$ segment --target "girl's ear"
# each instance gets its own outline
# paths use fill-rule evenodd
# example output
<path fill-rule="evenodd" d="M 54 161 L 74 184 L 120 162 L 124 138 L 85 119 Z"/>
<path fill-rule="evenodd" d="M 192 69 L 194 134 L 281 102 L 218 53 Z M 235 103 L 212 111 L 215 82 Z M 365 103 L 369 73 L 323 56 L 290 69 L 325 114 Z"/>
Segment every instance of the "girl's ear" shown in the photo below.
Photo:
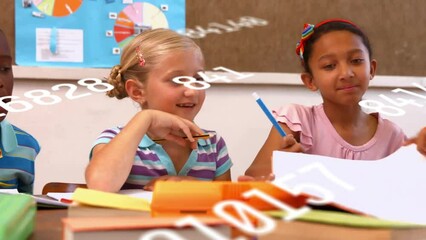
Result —
<path fill-rule="evenodd" d="M 145 97 L 144 84 L 137 80 L 132 79 L 128 79 L 125 83 L 125 88 L 127 93 L 130 98 L 136 102 L 140 103 L 142 105 L 145 101 Z"/>
<path fill-rule="evenodd" d="M 301 78 L 304 84 L 309 90 L 313 91 L 317 91 L 318 89 L 318 87 L 314 84 L 313 80 L 313 76 L 309 73 L 305 72 L 301 74 Z"/>
<path fill-rule="evenodd" d="M 376 72 L 377 66 L 377 61 L 374 59 L 372 59 L 370 65 L 370 79 L 371 81 L 374 77 Z"/>

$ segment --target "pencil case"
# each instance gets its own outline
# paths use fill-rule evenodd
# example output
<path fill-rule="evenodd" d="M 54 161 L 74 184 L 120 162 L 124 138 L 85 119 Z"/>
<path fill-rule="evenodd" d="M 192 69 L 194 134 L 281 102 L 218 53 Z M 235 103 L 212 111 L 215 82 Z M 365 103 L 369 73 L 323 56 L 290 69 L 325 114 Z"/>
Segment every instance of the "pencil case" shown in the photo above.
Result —
<path fill-rule="evenodd" d="M 214 215 L 213 211 L 213 207 L 218 203 L 225 200 L 236 200 L 256 209 L 260 211 L 278 209 L 274 205 L 258 196 L 244 197 L 243 194 L 251 190 L 256 189 L 273 198 L 294 208 L 298 208 L 306 205 L 307 196 L 303 195 L 294 196 L 278 187 L 268 182 L 227 182 L 215 181 L 211 182 L 195 181 L 181 181 L 177 182 L 169 181 L 157 181 L 155 184 L 151 206 L 151 215 L 154 217 L 188 215 Z"/>

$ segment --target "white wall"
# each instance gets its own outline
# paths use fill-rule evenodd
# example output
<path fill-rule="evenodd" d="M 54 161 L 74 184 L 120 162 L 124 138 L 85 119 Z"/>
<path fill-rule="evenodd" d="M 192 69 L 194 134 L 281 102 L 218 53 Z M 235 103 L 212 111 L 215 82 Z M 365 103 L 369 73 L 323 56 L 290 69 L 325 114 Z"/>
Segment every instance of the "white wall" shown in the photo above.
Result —
<path fill-rule="evenodd" d="M 51 181 L 84 182 L 84 170 L 88 160 L 88 156 L 92 143 L 101 131 L 106 128 L 120 124 L 125 124 L 138 109 L 130 100 L 122 100 L 110 99 L 102 93 L 93 93 L 89 96 L 73 100 L 66 99 L 64 95 L 65 89 L 54 93 L 62 98 L 62 102 L 53 105 L 45 106 L 34 104 L 34 108 L 28 111 L 20 113 L 11 113 L 7 118 L 10 122 L 27 131 L 37 138 L 42 148 L 41 152 L 36 160 L 36 179 L 34 193 L 39 194 L 44 184 Z M 307 90 L 299 84 L 296 74 L 291 80 L 292 84 L 279 85 L 275 84 L 217 84 L 208 89 L 206 101 L 196 120 L 200 127 L 217 130 L 226 140 L 234 165 L 232 172 L 233 179 L 242 174 L 254 158 L 266 137 L 271 125 L 254 100 L 251 95 L 255 90 L 271 109 L 287 103 L 299 103 L 309 105 L 316 104 L 321 102 L 320 96 Z M 404 116 L 390 118 L 404 129 L 409 136 L 414 135 L 420 127 L 426 125 L 426 107 L 402 107 L 408 112 Z M 33 80 L 27 75 L 27 79 L 15 81 L 14 95 L 22 97 L 25 92 L 37 89 L 49 90 L 54 84 L 67 83 L 77 84 L 75 81 L 51 81 Z M 400 84 L 403 88 L 426 96 L 426 92 L 419 89 L 409 89 L 410 81 L 420 82 L 424 85 L 424 78 L 418 79 L 395 78 L 385 77 L 380 81 L 394 81 L 391 86 Z M 375 87 L 370 89 L 364 98 L 373 99 L 380 99 L 377 95 L 382 94 L 394 98 L 405 95 L 390 93 L 395 87 L 388 88 Z M 255 83 L 262 83 L 265 77 L 257 73 L 251 81 Z M 426 105 L 425 99 L 417 98 L 418 102 Z M 80 88 L 77 94 L 90 91 Z"/>

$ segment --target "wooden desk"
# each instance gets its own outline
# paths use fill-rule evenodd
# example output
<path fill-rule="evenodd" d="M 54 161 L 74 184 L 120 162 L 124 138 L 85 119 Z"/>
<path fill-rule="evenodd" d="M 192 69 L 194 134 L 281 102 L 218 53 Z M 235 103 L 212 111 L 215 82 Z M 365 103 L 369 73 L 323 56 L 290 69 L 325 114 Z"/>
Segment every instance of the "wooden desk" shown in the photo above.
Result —
<path fill-rule="evenodd" d="M 422 240 L 426 239 L 426 228 L 414 229 L 402 229 L 398 230 L 380 229 L 372 229 L 354 228 L 314 223 L 293 221 L 294 222 L 288 222 L 278 221 L 277 227 L 273 234 L 259 237 L 260 240 L 273 240 L 277 239 L 296 240 L 343 240 L 357 240 L 361 239 L 366 240 Z M 62 240 L 62 225 L 61 218 L 67 217 L 67 209 L 46 209 L 44 210 L 38 210 L 36 217 L 36 225 L 33 233 L 29 239 L 32 240 Z M 234 229 L 233 228 L 233 236 L 238 236 L 242 234 Z"/>
<path fill-rule="evenodd" d="M 58 240 L 62 239 L 62 225 L 61 218 L 67 217 L 67 209 L 43 209 L 37 210 L 36 219 L 36 225 L 32 235 L 30 236 L 29 240 Z"/>

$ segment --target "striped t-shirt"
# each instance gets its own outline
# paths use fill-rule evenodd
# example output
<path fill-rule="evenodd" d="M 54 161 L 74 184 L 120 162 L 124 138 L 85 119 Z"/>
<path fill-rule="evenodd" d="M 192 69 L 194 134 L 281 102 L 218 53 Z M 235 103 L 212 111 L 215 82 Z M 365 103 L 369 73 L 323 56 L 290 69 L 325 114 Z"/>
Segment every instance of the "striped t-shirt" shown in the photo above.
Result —
<path fill-rule="evenodd" d="M 215 133 L 213 137 L 205 140 L 201 139 L 198 140 L 198 148 L 191 152 L 188 159 L 182 169 L 177 173 L 171 159 L 161 145 L 156 143 L 146 135 L 142 139 L 138 146 L 131 171 L 128 178 L 121 189 L 137 188 L 141 188 L 153 179 L 164 175 L 187 176 L 195 177 L 200 180 L 212 180 L 228 171 L 232 165 L 225 142 L 220 136 Z M 104 130 L 95 142 L 94 147 L 98 144 L 104 144 L 109 142 L 122 130 L 121 126 Z"/>
<path fill-rule="evenodd" d="M 15 188 L 20 192 L 32 194 L 33 190 L 35 167 L 34 169 L 34 161 L 37 155 L 40 151 L 40 147 L 36 139 L 29 134 L 4 120 L 0 124 L 0 147 L 1 151 L 0 166 L 0 188 L 7 189 L 13 189 Z"/>

